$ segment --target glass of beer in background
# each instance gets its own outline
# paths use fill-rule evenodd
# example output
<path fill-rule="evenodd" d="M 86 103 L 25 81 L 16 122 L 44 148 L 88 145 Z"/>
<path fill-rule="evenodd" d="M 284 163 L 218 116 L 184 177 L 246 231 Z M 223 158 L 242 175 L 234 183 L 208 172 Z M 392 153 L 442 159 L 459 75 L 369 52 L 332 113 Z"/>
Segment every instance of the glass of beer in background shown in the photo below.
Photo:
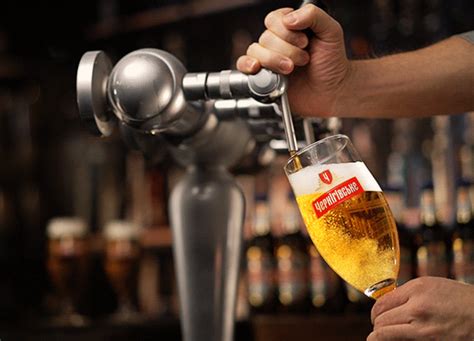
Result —
<path fill-rule="evenodd" d="M 52 323 L 56 325 L 63 325 L 82 326 L 88 323 L 86 318 L 77 312 L 76 307 L 81 295 L 87 279 L 88 261 L 88 229 L 86 224 L 82 219 L 74 217 L 57 217 L 50 220 L 47 227 L 48 245 L 47 268 L 49 272 L 50 279 L 56 290 L 59 297 L 59 313 L 52 319 Z"/>
<path fill-rule="evenodd" d="M 139 266 L 141 251 L 139 243 L 139 229 L 131 222 L 119 220 L 108 222 L 104 229 L 105 245 L 105 263 L 104 265 L 107 276 L 117 296 L 118 305 L 116 313 L 112 316 L 112 320 L 119 322 L 131 322 L 138 321 L 140 317 L 134 303 L 137 287 Z"/>
<path fill-rule="evenodd" d="M 370 297 L 375 299 L 395 288 L 399 267 L 399 241 L 395 222 L 387 202 L 381 189 L 372 175 L 358 155 L 349 138 L 344 135 L 335 135 L 323 139 L 305 147 L 293 156 L 284 167 L 309 234 L 318 251 L 328 264 L 347 282 Z"/>

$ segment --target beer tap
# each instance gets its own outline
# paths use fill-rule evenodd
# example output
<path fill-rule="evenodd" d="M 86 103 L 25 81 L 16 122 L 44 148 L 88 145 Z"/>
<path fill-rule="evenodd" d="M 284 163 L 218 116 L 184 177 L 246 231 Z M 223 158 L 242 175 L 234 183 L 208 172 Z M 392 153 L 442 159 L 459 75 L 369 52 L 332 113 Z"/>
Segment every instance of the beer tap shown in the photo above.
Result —
<path fill-rule="evenodd" d="M 77 98 L 80 117 L 94 135 L 108 137 L 118 124 L 122 138 L 132 147 L 154 157 L 167 151 L 179 165 L 186 167 L 186 174 L 172 190 L 169 200 L 169 212 L 173 241 L 174 258 L 177 275 L 183 336 L 185 341 L 232 341 L 233 335 L 236 291 L 242 242 L 242 231 L 245 205 L 243 195 L 227 168 L 235 164 L 256 144 L 248 123 L 252 120 L 279 120 L 281 116 L 289 151 L 294 153 L 298 148 L 287 96 L 288 81 L 286 77 L 265 69 L 254 75 L 247 75 L 234 70 L 215 72 L 189 73 L 178 59 L 167 52 L 156 49 L 140 49 L 125 56 L 114 66 L 103 51 L 92 51 L 84 54 L 79 64 L 77 75 Z"/>
<path fill-rule="evenodd" d="M 286 84 L 280 76 L 266 70 L 255 76 L 248 76 L 234 71 L 212 74 L 188 74 L 179 60 L 167 52 L 155 49 L 141 49 L 126 55 L 114 67 L 103 51 L 86 52 L 79 63 L 77 78 L 77 99 L 81 118 L 97 136 L 110 136 L 115 126 L 119 126 L 123 139 L 132 147 L 152 155 L 168 151 L 176 162 L 186 167 L 186 172 L 181 180 L 172 190 L 169 200 L 169 213 L 173 239 L 173 248 L 181 307 L 180 311 L 184 339 L 188 341 L 230 341 L 233 337 L 235 301 L 242 243 L 242 232 L 244 213 L 244 200 L 242 192 L 226 169 L 242 158 L 255 143 L 246 120 L 275 118 L 278 108 L 274 102 L 286 89 Z"/>

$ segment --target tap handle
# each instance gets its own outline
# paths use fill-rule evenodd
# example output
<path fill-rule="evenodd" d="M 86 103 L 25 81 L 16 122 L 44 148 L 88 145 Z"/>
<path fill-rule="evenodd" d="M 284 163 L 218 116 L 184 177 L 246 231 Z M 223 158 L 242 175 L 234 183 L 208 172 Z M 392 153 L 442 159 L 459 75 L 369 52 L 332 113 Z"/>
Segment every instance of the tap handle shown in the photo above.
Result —
<path fill-rule="evenodd" d="M 286 78 L 267 69 L 262 69 L 256 74 L 252 75 L 248 75 L 235 70 L 226 70 L 218 72 L 208 73 L 188 73 L 184 76 L 182 84 L 184 94 L 187 100 L 231 99 L 252 98 L 262 103 L 271 103 L 275 101 L 286 91 L 287 85 Z"/>

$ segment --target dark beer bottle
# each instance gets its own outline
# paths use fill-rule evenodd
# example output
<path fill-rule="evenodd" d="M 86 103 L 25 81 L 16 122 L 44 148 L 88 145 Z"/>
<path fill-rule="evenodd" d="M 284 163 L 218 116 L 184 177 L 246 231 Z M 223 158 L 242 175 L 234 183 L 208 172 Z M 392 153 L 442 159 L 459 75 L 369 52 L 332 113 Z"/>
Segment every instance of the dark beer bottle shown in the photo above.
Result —
<path fill-rule="evenodd" d="M 449 277 L 449 271 L 448 250 L 446 244 L 446 235 L 443 227 L 438 220 L 436 216 L 433 187 L 429 185 L 422 189 L 420 207 L 420 232 L 417 238 L 417 250 L 416 254 L 417 262 L 417 276 L 428 276 Z"/>
<path fill-rule="evenodd" d="M 286 203 L 286 208 L 283 220 L 283 234 L 278 240 L 275 251 L 275 255 L 277 266 L 277 275 L 278 297 L 281 312 L 302 313 L 309 311 L 309 304 L 308 299 L 309 295 L 308 276 L 308 255 L 306 251 L 306 244 L 305 239 L 301 231 L 302 225 L 301 218 L 293 196 L 294 195 L 290 194 Z"/>
<path fill-rule="evenodd" d="M 246 259 L 248 286 L 248 299 L 251 313 L 271 313 L 275 312 L 277 305 L 277 291 L 275 277 L 275 260 L 273 255 L 275 242 L 271 232 L 270 214 L 268 201 L 266 194 L 257 194 L 255 200 L 255 209 L 254 222 L 252 230 L 252 237 L 249 241 L 246 251 Z"/>
<path fill-rule="evenodd" d="M 414 278 L 415 272 L 415 254 L 414 235 L 412 232 L 404 222 L 403 213 L 405 208 L 403 194 L 399 188 L 391 187 L 384 188 L 384 193 L 397 225 L 400 247 L 400 268 L 396 284 L 401 285 Z"/>
<path fill-rule="evenodd" d="M 474 184 L 462 183 L 457 189 L 456 229 L 455 229 L 452 247 L 453 255 L 453 276 L 456 280 L 470 284 L 474 284 L 474 214 L 471 201 L 469 195 L 469 190 L 474 191 Z"/>

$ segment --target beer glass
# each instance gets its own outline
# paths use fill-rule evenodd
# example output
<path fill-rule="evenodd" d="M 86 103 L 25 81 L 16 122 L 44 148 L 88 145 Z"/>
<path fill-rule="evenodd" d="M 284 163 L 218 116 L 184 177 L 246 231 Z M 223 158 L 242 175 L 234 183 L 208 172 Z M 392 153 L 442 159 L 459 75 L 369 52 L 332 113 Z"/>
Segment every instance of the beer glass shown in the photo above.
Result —
<path fill-rule="evenodd" d="M 360 158 L 348 137 L 344 135 L 333 135 L 309 145 L 292 156 L 284 168 L 292 188 L 309 234 L 320 254 L 333 270 L 347 282 L 368 296 L 375 299 L 395 288 L 399 267 L 399 245 L 396 225 L 388 204 L 381 189 L 372 175 Z"/>
<path fill-rule="evenodd" d="M 137 287 L 139 264 L 141 251 L 138 240 L 139 236 L 139 230 L 131 222 L 116 220 L 108 223 L 104 228 L 105 246 L 105 256 L 104 265 L 107 276 L 117 296 L 118 304 L 117 310 L 112 317 L 112 321 L 123 322 L 133 322 L 139 320 L 139 315 L 133 302 Z"/>
<path fill-rule="evenodd" d="M 87 319 L 76 311 L 76 304 L 80 297 L 87 277 L 87 260 L 88 248 L 87 235 L 88 233 L 86 223 L 79 218 L 71 217 L 58 217 L 50 220 L 47 227 L 48 245 L 47 267 L 51 281 L 55 288 L 60 298 L 60 313 L 52 319 L 53 324 L 80 326 L 87 324 Z"/>

